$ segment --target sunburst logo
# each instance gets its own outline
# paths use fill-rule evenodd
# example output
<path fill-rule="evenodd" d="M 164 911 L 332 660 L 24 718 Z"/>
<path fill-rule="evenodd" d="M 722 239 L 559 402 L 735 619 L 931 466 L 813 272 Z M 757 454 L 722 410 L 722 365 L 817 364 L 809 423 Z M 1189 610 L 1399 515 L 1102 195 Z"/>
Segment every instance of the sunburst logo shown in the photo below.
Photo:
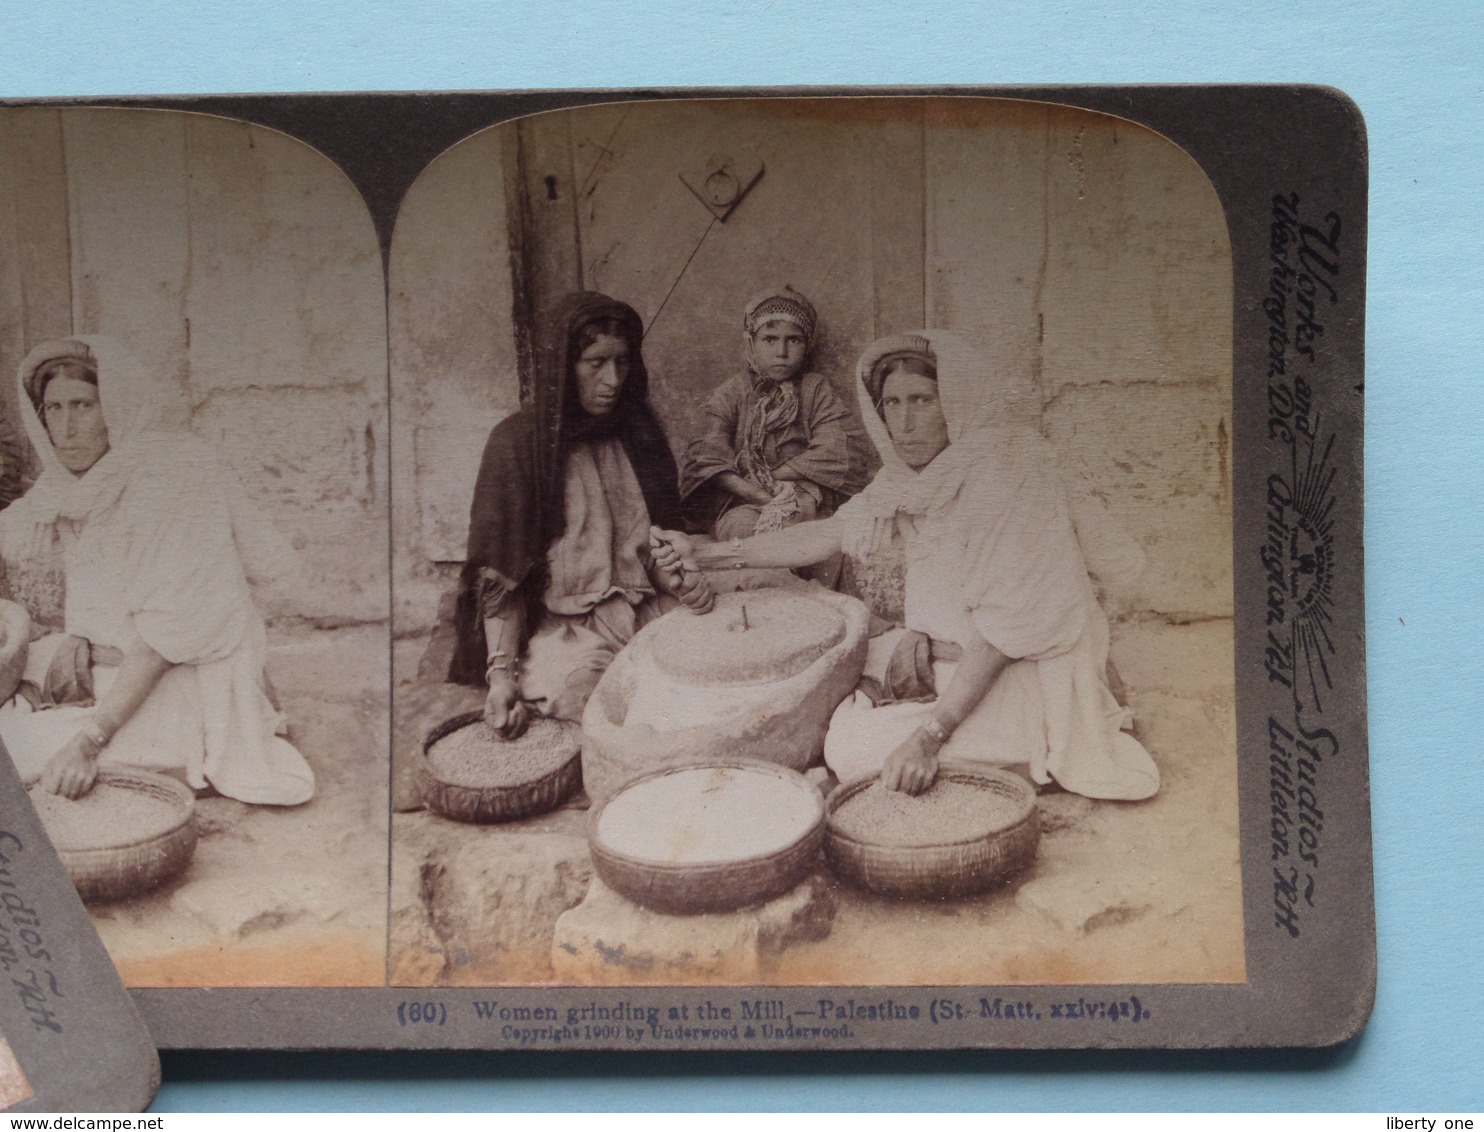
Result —
<path fill-rule="evenodd" d="M 1328 660 L 1337 652 L 1330 630 L 1333 620 L 1335 557 L 1334 543 L 1335 469 L 1331 462 L 1336 437 L 1331 433 L 1320 450 L 1317 441 L 1293 444 L 1290 474 L 1274 473 L 1268 480 L 1266 536 L 1260 556 L 1266 574 L 1268 642 L 1265 665 L 1270 679 L 1291 690 L 1298 711 L 1306 706 L 1299 689 L 1306 688 L 1309 702 L 1322 713 L 1324 695 L 1333 688 Z"/>
<path fill-rule="evenodd" d="M 1293 485 L 1287 559 L 1289 611 L 1296 671 L 1304 673 L 1315 709 L 1323 711 L 1321 692 L 1332 689 L 1328 660 L 1336 651 L 1331 635 L 1335 555 L 1333 539 L 1336 470 L 1329 462 L 1336 437 L 1331 433 L 1320 453 L 1315 443 L 1309 444 L 1304 465 L 1299 467 L 1297 445 L 1294 452 Z M 1298 688 L 1296 680 L 1294 690 L 1297 707 Z"/>

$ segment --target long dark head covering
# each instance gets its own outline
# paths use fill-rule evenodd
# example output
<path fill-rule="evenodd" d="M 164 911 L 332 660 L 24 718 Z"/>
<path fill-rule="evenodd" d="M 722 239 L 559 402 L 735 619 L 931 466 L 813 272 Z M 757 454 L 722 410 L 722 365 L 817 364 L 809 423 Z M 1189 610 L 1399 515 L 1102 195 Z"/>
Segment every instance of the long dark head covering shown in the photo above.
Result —
<path fill-rule="evenodd" d="M 482 683 L 486 649 L 477 600 L 479 569 L 490 569 L 519 590 L 527 604 L 527 633 L 535 627 L 546 582 L 545 553 L 565 529 L 565 461 L 570 444 L 607 437 L 619 439 L 637 478 L 652 523 L 671 529 L 681 525 L 677 467 L 665 436 L 647 401 L 648 375 L 642 356 L 643 326 L 636 312 L 628 305 L 596 292 L 565 294 L 539 320 L 535 342 L 534 393 L 530 404 L 495 427 L 486 445 L 472 505 L 468 548 L 456 614 L 459 644 L 449 678 L 459 682 Z M 582 410 L 573 368 L 583 349 L 583 329 L 604 321 L 614 326 L 629 346 L 629 371 L 613 410 L 599 417 Z"/>
<path fill-rule="evenodd" d="M 643 325 L 636 311 L 627 304 L 596 292 L 577 292 L 565 295 L 544 314 L 537 336 L 533 406 L 543 425 L 537 464 L 546 471 L 542 505 L 544 515 L 542 551 L 564 531 L 564 460 L 567 444 L 615 435 L 622 443 L 638 479 L 653 523 L 671 529 L 679 522 L 678 472 L 664 433 L 647 400 L 649 377 L 642 353 Z M 613 410 L 601 416 L 593 417 L 582 409 L 573 370 L 584 348 L 583 330 L 595 323 L 615 323 L 628 348 L 629 371 Z"/>

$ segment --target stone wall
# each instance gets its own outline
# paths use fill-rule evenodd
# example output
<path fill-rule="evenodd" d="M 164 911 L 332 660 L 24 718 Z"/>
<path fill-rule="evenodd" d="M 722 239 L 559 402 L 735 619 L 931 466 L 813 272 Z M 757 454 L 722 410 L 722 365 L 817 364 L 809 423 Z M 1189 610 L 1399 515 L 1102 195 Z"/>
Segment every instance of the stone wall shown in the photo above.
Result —
<path fill-rule="evenodd" d="M 395 625 L 427 629 L 451 572 L 436 565 L 461 558 L 466 540 L 470 497 L 485 440 L 492 425 L 519 406 L 505 194 L 497 131 L 491 129 L 461 143 L 436 160 L 434 174 L 421 176 L 406 196 L 398 215 L 389 264 L 390 360 L 397 379 L 392 383 L 394 496 L 392 514 Z"/>
<path fill-rule="evenodd" d="M 311 148 L 271 130 L 207 116 L 153 110 L 6 108 L 0 114 L 0 406 L 14 421 L 16 392 L 10 377 L 26 349 L 43 338 L 76 333 L 104 333 L 123 340 L 154 375 L 179 390 L 172 420 L 211 440 L 241 476 L 249 492 L 298 548 L 305 568 L 293 584 L 267 596 L 266 605 L 278 617 L 333 625 L 387 617 L 387 467 L 385 298 L 381 259 L 370 217 L 358 193 L 338 169 Z"/>
<path fill-rule="evenodd" d="M 677 450 L 692 433 L 705 395 L 741 364 L 740 315 L 747 296 L 770 282 L 789 281 L 812 296 L 822 316 L 814 364 L 853 400 L 853 360 L 872 337 L 925 324 L 953 330 L 979 341 L 1003 415 L 1037 427 L 1083 470 L 1148 554 L 1143 578 L 1110 598 L 1111 612 L 1188 620 L 1232 615 L 1229 443 L 1231 327 L 1230 251 L 1224 216 L 1212 186 L 1187 154 L 1154 132 L 1111 117 L 1039 104 L 974 99 L 862 100 L 846 105 L 809 100 L 611 105 L 572 111 L 538 123 L 525 176 L 571 214 L 577 285 L 604 290 L 633 304 L 645 320 L 652 398 Z M 401 210 L 391 258 L 391 352 L 398 434 L 395 586 L 399 632 L 427 631 L 462 550 L 472 480 L 487 430 L 518 405 L 511 285 L 506 160 L 517 127 L 506 125 L 462 142 L 426 169 Z M 679 179 L 714 153 L 756 154 L 766 167 L 762 178 L 724 223 L 713 219 Z"/>
<path fill-rule="evenodd" d="M 985 342 L 996 373 L 1004 376 L 1005 413 L 1037 426 L 1092 478 L 1116 516 L 1147 551 L 1147 567 L 1137 585 L 1113 596 L 1115 607 L 1193 618 L 1231 616 L 1231 490 L 1229 469 L 1232 292 L 1229 236 L 1216 191 L 1192 159 L 1166 139 L 1148 129 L 1109 117 L 1035 103 L 1011 108 L 963 100 L 934 104 L 927 117 L 928 307 L 932 321 Z"/>
<path fill-rule="evenodd" d="M 865 99 L 847 105 L 810 100 L 612 105 L 564 113 L 556 185 L 577 195 L 570 209 L 581 285 L 609 290 L 641 310 L 657 406 L 679 449 L 710 389 L 741 364 L 740 305 L 761 283 L 787 279 L 815 297 L 823 322 L 815 363 L 852 397 L 850 368 L 870 337 L 928 322 L 980 340 L 1006 416 L 1036 425 L 1084 468 L 1150 556 L 1144 578 L 1114 599 L 1115 610 L 1194 618 L 1230 615 L 1229 442 L 1231 283 L 1226 229 L 1214 191 L 1188 156 L 1155 133 L 1110 117 L 1027 102 Z M 508 125 L 466 139 L 432 164 L 405 198 L 390 252 L 390 335 L 374 230 L 354 188 L 316 152 L 266 128 L 169 111 L 9 108 L 0 113 L 0 372 L 9 374 L 26 346 L 47 335 L 96 331 L 124 337 L 152 370 L 181 390 L 177 420 L 213 440 L 306 558 L 305 582 L 272 604 L 278 614 L 337 624 L 385 615 L 388 506 L 399 632 L 426 632 L 462 552 L 470 487 L 488 428 L 518 406 L 507 182 Z M 679 179 L 721 152 L 762 159 L 765 174 L 725 223 L 713 219 Z M 0 380 L 0 404 L 14 420 L 14 386 Z M 385 371 L 390 350 L 394 410 L 389 430 Z M 399 489 L 388 503 L 388 465 Z"/>

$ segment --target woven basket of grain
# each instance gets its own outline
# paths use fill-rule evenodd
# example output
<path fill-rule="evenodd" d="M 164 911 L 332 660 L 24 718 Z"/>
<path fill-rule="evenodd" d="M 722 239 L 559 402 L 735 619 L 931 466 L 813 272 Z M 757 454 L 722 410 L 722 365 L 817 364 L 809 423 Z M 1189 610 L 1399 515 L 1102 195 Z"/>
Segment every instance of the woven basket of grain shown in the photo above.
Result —
<path fill-rule="evenodd" d="M 816 864 L 824 836 L 824 806 L 820 793 L 797 773 L 760 760 L 734 759 L 705 764 L 666 767 L 637 778 L 598 805 L 589 818 L 589 849 L 599 876 L 610 888 L 640 905 L 673 915 L 731 911 L 774 898 L 800 883 Z"/>
<path fill-rule="evenodd" d="M 1024 779 L 1008 771 L 943 764 L 931 789 L 916 797 L 884 789 L 875 777 L 842 784 L 827 798 L 825 856 L 834 872 L 846 881 L 887 896 L 910 899 L 952 899 L 984 891 L 1010 878 L 1034 860 L 1040 833 L 1034 790 Z"/>
<path fill-rule="evenodd" d="M 74 801 L 33 787 L 31 801 L 79 895 L 86 901 L 115 900 L 148 892 L 182 872 L 193 858 L 197 837 L 193 819 L 195 804 L 193 791 L 176 779 L 142 770 L 101 767 L 91 791 Z"/>
<path fill-rule="evenodd" d="M 521 738 L 503 742 L 484 723 L 481 711 L 457 715 L 430 731 L 416 763 L 417 786 L 428 809 L 455 821 L 486 824 L 517 820 L 551 811 L 572 795 L 581 784 L 580 729 L 575 723 L 547 718 L 534 718 Z"/>

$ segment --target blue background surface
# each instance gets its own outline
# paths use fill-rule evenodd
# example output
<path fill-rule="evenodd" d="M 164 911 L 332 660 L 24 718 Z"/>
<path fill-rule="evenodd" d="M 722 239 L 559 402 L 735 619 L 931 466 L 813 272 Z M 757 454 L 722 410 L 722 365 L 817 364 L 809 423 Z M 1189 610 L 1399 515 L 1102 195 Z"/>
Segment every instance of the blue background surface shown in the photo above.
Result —
<path fill-rule="evenodd" d="M 141 3 L 5 0 L 0 5 L 0 96 L 685 85 L 1060 82 L 1094 83 L 1296 81 L 1337 85 L 1358 102 L 1368 122 L 1371 153 L 1366 470 L 1371 754 L 1380 971 L 1376 1013 L 1360 1040 L 1328 1053 L 738 1055 L 671 1057 L 564 1055 L 170 1054 L 157 1109 L 820 1109 L 1476 1110 L 1484 1108 L 1484 833 L 1484 697 L 1476 691 L 1484 646 L 1484 521 L 1478 491 L 1484 435 L 1480 374 L 1484 333 L 1484 4 L 1355 2 L 1202 4 L 1163 0 L 1110 0 L 1087 10 L 1071 3 L 941 1 L 937 3 L 744 0 L 421 1 L 157 0 Z"/>

